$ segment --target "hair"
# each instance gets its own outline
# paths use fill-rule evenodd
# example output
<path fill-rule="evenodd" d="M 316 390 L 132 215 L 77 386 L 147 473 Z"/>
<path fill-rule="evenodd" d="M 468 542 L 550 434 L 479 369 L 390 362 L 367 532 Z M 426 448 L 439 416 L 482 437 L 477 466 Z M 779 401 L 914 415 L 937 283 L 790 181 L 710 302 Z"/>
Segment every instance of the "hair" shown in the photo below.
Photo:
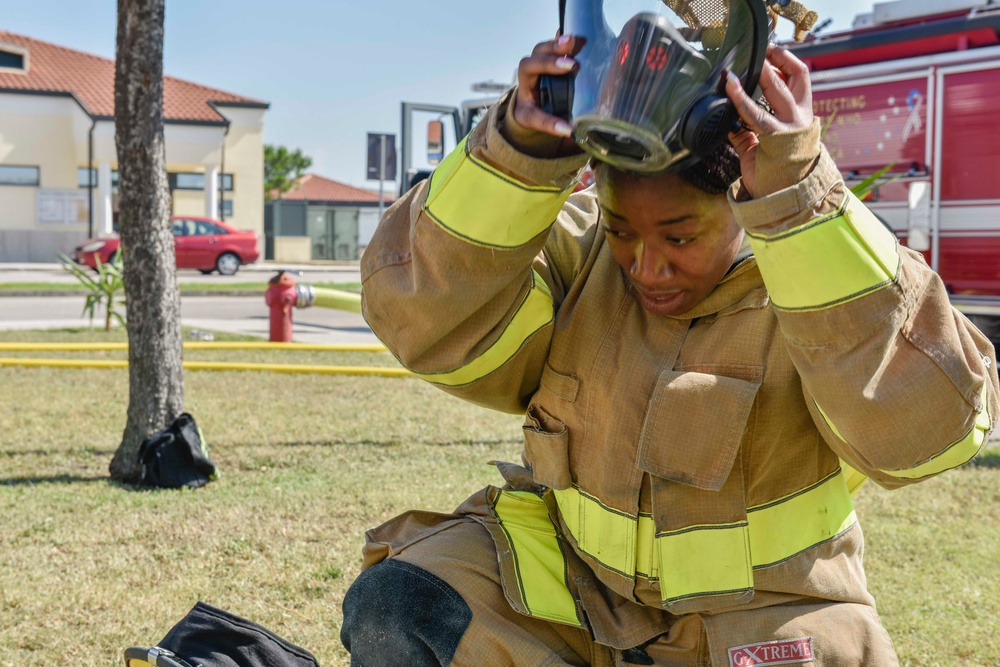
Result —
<path fill-rule="evenodd" d="M 697 162 L 679 172 L 684 179 L 699 189 L 709 194 L 718 195 L 727 192 L 731 184 L 738 180 L 741 174 L 740 163 L 738 155 L 733 147 L 728 141 L 724 141 Z"/>
<path fill-rule="evenodd" d="M 728 141 L 724 141 L 695 163 L 677 172 L 684 180 L 706 193 L 712 195 L 720 195 L 727 192 L 731 184 L 738 180 L 741 174 L 740 161 L 735 149 Z M 628 174 L 632 176 L 640 177 L 649 175 L 654 176 L 659 174 L 643 174 L 636 172 L 622 170 L 592 158 L 591 167 L 596 174 L 602 170 L 606 170 Z"/>

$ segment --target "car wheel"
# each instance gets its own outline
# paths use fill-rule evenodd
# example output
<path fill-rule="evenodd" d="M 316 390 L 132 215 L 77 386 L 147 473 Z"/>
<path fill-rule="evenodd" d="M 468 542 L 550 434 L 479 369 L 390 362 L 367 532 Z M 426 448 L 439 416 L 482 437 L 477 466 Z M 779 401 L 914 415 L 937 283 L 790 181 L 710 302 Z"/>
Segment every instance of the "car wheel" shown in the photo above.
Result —
<path fill-rule="evenodd" d="M 238 256 L 233 253 L 224 253 L 216 260 L 216 268 L 221 275 L 228 276 L 236 274 L 240 265 L 240 260 Z"/>

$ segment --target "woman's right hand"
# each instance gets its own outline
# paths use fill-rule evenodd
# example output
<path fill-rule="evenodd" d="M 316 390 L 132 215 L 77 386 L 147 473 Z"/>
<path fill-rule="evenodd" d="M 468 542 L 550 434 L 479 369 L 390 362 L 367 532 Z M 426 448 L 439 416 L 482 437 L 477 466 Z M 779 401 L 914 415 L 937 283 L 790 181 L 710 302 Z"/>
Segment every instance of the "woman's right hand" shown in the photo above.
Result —
<path fill-rule="evenodd" d="M 570 137 L 572 129 L 569 123 L 561 118 L 547 113 L 540 108 L 538 97 L 539 79 L 543 74 L 562 75 L 569 73 L 576 69 L 577 64 L 573 57 L 582 46 L 583 40 L 569 35 L 563 35 L 554 40 L 542 42 L 536 45 L 531 55 L 524 58 L 520 61 L 517 72 L 518 90 L 513 112 L 514 120 L 522 127 L 563 138 L 566 143 L 574 145 Z"/>

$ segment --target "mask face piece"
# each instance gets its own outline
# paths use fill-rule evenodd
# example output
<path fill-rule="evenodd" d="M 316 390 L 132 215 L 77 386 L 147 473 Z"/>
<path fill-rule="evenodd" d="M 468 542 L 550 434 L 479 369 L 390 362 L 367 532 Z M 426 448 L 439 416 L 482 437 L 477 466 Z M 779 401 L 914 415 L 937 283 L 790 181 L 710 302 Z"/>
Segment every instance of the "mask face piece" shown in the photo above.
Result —
<path fill-rule="evenodd" d="M 750 95 L 755 91 L 770 34 L 764 0 L 613 0 L 607 4 L 602 0 L 567 0 L 565 32 L 582 38 L 583 46 L 575 57 L 581 67 L 575 76 L 572 115 L 573 137 L 585 151 L 617 168 L 638 173 L 658 173 L 686 168 L 725 139 L 739 117 L 724 92 L 727 71 L 734 71 Z"/>

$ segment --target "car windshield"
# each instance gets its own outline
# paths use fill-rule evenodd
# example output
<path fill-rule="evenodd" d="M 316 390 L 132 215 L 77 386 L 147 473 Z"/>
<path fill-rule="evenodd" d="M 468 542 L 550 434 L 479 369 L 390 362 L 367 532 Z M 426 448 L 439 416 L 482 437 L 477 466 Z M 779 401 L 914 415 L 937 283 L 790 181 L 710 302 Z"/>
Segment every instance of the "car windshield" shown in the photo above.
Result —
<path fill-rule="evenodd" d="M 174 220 L 172 224 L 172 231 L 174 236 L 204 236 L 222 234 L 227 232 L 214 223 L 202 220 L 189 220 Z"/>

